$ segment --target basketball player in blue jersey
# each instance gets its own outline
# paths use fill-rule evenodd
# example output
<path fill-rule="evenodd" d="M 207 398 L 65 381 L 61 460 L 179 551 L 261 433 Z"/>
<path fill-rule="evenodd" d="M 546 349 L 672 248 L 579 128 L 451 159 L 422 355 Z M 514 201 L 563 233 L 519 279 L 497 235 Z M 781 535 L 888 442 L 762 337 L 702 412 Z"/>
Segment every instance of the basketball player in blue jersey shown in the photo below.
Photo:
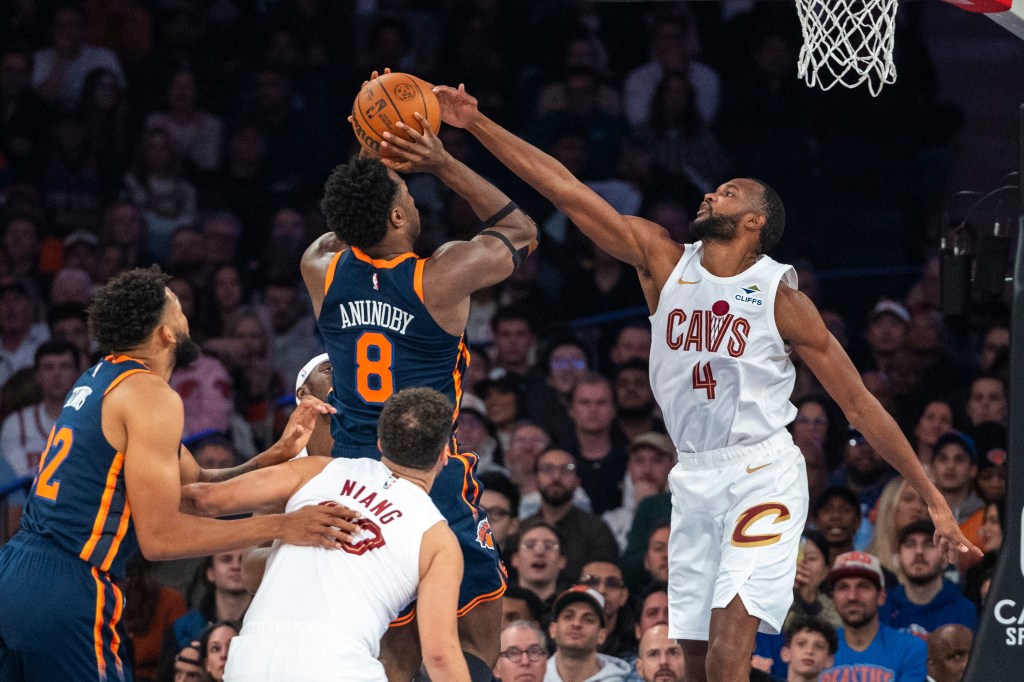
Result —
<path fill-rule="evenodd" d="M 407 143 L 387 135 L 381 151 L 388 156 L 392 145 L 403 144 L 407 159 L 388 168 L 380 159 L 357 157 L 335 169 L 327 181 L 321 206 L 331 231 L 315 241 L 303 256 L 302 271 L 333 368 L 333 388 L 329 402 L 339 410 L 333 419 L 334 456 L 380 458 L 376 443 L 376 421 L 385 401 L 396 391 L 413 387 L 432 388 L 447 396 L 458 408 L 469 353 L 464 336 L 472 293 L 507 279 L 536 246 L 537 227 L 506 195 L 447 153 L 429 127 L 423 135 L 409 129 L 414 142 Z M 455 449 L 430 493 L 459 540 L 466 569 L 460 595 L 460 637 L 473 679 L 489 680 L 500 646 L 501 597 L 506 581 L 484 512 L 476 507 L 481 485 L 475 480 L 476 455 Z M 412 249 L 420 231 L 420 217 L 412 197 L 397 171 L 432 173 L 470 204 L 484 227 L 473 240 L 446 243 L 428 258 L 417 258 Z M 382 644 L 381 658 L 391 679 L 410 679 L 421 663 L 411 613 L 396 620 Z"/>
<path fill-rule="evenodd" d="M 669 548 L 669 632 L 683 647 L 687 682 L 745 682 L 750 676 L 750 656 L 757 631 L 778 632 L 790 606 L 799 540 L 806 516 L 808 494 L 804 459 L 785 428 L 797 411 L 788 401 L 796 378 L 789 352 L 796 351 L 860 433 L 925 499 L 936 530 L 934 539 L 952 563 L 965 552 L 981 553 L 964 537 L 943 497 L 928 478 L 897 423 L 866 389 L 845 351 L 827 329 L 812 301 L 798 291 L 793 269 L 765 255 L 780 240 L 786 217 L 781 199 L 766 183 L 750 178 L 732 179 L 706 195 L 690 228 L 698 243 L 682 245 L 673 240 L 665 228 L 644 219 L 620 214 L 552 157 L 508 132 L 478 111 L 477 102 L 462 87 L 436 87 L 443 122 L 468 130 L 509 169 L 545 196 L 603 251 L 635 267 L 652 315 L 651 382 L 679 459 L 670 476 L 673 509 Z"/>
<path fill-rule="evenodd" d="M 85 372 L 70 391 L 41 458 L 38 473 L 24 508 L 20 532 L 0 550 L 0 580 L 5 598 L 0 613 L 0 680 L 131 681 L 121 622 L 124 600 L 117 582 L 124 578 L 126 560 L 140 547 L 147 559 L 156 560 L 205 555 L 249 546 L 277 538 L 298 544 L 335 548 L 352 536 L 351 512 L 342 508 L 307 507 L 289 514 L 228 521 L 191 517 L 179 511 L 182 479 L 204 477 L 194 462 L 179 462 L 184 421 L 182 401 L 166 382 L 176 364 L 186 364 L 198 354 L 176 296 L 165 286 L 168 278 L 156 268 L 126 272 L 111 280 L 96 297 L 88 315 L 93 337 L 112 353 Z M 329 409 L 321 404 L 319 410 L 304 410 L 310 431 L 316 414 Z"/>

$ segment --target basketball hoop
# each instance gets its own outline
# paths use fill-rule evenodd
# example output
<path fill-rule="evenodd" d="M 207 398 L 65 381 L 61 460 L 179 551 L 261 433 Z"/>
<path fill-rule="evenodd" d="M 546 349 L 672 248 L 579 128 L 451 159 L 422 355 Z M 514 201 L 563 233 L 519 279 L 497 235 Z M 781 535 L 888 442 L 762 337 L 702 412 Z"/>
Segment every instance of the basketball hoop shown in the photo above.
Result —
<path fill-rule="evenodd" d="M 838 83 L 848 88 L 854 88 L 866 82 L 872 95 L 877 97 L 883 85 L 895 83 L 896 71 L 892 58 L 895 33 L 895 22 L 898 0 L 796 0 L 804 41 L 798 59 L 798 74 L 810 86 L 817 86 L 826 91 Z"/>

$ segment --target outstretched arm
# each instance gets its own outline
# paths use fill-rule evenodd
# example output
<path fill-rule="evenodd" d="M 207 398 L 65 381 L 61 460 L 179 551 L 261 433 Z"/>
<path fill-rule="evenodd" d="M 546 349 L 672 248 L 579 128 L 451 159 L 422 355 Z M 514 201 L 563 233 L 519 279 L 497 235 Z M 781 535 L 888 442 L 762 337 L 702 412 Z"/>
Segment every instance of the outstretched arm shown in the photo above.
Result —
<path fill-rule="evenodd" d="M 405 140 L 384 132 L 385 141 L 381 145 L 382 163 L 398 172 L 430 172 L 468 202 L 485 228 L 471 241 L 449 242 L 438 249 L 426 266 L 425 277 L 433 299 L 430 304 L 445 307 L 458 304 L 474 291 L 491 286 L 506 279 L 537 245 L 537 225 L 501 191 L 447 152 L 438 138 L 424 121 L 423 134 L 399 122 L 399 128 L 407 131 L 411 139 Z"/>
<path fill-rule="evenodd" d="M 936 529 L 935 538 L 950 562 L 956 562 L 960 553 L 972 551 L 980 556 L 981 552 L 968 541 L 961 531 L 942 495 L 927 477 L 913 449 L 894 420 L 866 388 L 847 354 L 828 330 L 814 305 L 807 296 L 782 284 L 779 290 L 775 306 L 776 323 L 781 335 L 803 359 L 828 393 L 842 409 L 850 424 L 862 433 L 872 448 L 910 482 L 925 500 Z"/>
<path fill-rule="evenodd" d="M 472 134 L 505 165 L 549 200 L 603 250 L 642 271 L 658 270 L 659 255 L 669 248 L 674 255 L 669 271 L 681 254 L 681 247 L 671 239 L 664 228 L 643 219 L 621 215 L 595 192 L 576 178 L 557 160 L 509 132 L 478 111 L 476 100 L 467 93 L 461 84 L 458 89 L 440 85 L 434 89 L 441 105 L 442 120 L 450 125 L 464 128 Z M 656 272 L 654 276 L 659 286 L 664 281 Z"/>
<path fill-rule="evenodd" d="M 300 267 L 301 273 L 311 299 L 315 316 L 319 317 L 325 295 L 325 285 L 328 272 L 332 261 L 337 253 L 348 248 L 333 232 L 327 232 L 313 242 L 306 250 L 301 258 Z"/>
<path fill-rule="evenodd" d="M 265 451 L 255 456 L 248 461 L 235 467 L 223 469 L 204 469 L 199 466 L 191 452 L 186 447 L 182 446 L 180 462 L 182 485 L 200 482 L 216 482 L 225 481 L 244 474 L 288 461 L 300 453 L 308 442 L 315 428 L 317 419 L 322 415 L 335 413 L 336 409 L 308 394 L 300 402 L 291 415 L 279 440 Z"/>
<path fill-rule="evenodd" d="M 181 508 L 184 512 L 199 516 L 215 517 L 254 512 L 278 511 L 295 492 L 314 476 L 321 472 L 332 459 L 320 457 L 303 457 L 221 482 L 201 482 L 183 486 L 181 490 Z"/>

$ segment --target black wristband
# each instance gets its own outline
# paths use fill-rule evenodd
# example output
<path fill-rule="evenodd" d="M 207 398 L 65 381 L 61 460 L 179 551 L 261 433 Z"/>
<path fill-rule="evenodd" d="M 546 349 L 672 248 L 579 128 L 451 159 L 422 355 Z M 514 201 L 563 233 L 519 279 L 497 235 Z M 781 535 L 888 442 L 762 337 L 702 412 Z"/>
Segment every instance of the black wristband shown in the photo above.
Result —
<path fill-rule="evenodd" d="M 495 230 L 491 230 L 487 229 L 479 233 L 481 235 L 485 235 L 494 237 L 502 241 L 511 253 L 514 266 L 514 270 L 518 270 L 521 264 L 523 258 L 519 251 L 517 251 L 509 239 L 503 234 Z"/>
<path fill-rule="evenodd" d="M 495 226 L 498 222 L 509 215 L 513 212 L 520 209 L 514 201 L 509 201 L 503 208 L 486 220 L 482 221 L 482 226 L 486 228 Z"/>

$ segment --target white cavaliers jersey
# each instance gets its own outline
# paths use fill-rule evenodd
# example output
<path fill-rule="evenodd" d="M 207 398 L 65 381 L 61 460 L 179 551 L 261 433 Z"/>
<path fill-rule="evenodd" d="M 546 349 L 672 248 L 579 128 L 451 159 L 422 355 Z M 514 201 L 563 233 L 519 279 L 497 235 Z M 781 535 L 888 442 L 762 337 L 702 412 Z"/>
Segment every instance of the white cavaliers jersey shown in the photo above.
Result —
<path fill-rule="evenodd" d="M 376 664 L 380 639 L 399 612 L 415 598 L 419 581 L 419 556 L 423 533 L 444 519 L 425 491 L 405 479 L 397 478 L 378 460 L 337 458 L 296 492 L 286 504 L 287 513 L 308 505 L 336 503 L 360 512 L 362 517 L 356 522 L 362 529 L 351 545 L 335 550 L 278 543 L 269 558 L 263 581 L 247 612 L 242 634 L 265 623 L 316 626 L 336 644 L 350 652 L 353 664 Z"/>
<path fill-rule="evenodd" d="M 789 358 L 789 349 L 780 336 L 774 319 L 774 304 L 780 281 L 796 289 L 795 270 L 764 255 L 740 275 L 726 278 L 714 276 L 701 266 L 702 243 L 685 245 L 684 253 L 661 290 L 658 308 L 652 317 L 650 376 L 653 393 L 660 406 L 669 435 L 679 451 L 695 453 L 760 442 L 784 428 L 795 417 L 796 409 L 789 401 L 795 382 L 795 369 Z"/>

